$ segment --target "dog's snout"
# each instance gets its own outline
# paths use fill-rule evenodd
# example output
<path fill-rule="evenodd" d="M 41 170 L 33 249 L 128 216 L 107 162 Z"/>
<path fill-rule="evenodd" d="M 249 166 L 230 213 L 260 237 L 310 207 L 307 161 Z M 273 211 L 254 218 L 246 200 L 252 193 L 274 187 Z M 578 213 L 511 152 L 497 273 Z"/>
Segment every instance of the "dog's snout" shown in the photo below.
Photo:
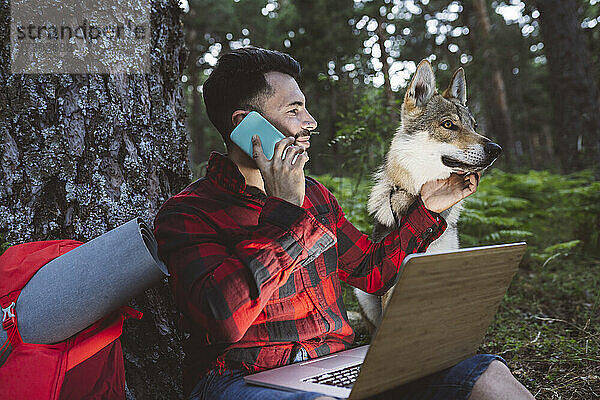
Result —
<path fill-rule="evenodd" d="M 502 151 L 502 149 L 499 145 L 495 143 L 490 141 L 491 142 L 487 142 L 484 146 L 484 150 L 487 156 L 494 159 L 498 157 Z"/>

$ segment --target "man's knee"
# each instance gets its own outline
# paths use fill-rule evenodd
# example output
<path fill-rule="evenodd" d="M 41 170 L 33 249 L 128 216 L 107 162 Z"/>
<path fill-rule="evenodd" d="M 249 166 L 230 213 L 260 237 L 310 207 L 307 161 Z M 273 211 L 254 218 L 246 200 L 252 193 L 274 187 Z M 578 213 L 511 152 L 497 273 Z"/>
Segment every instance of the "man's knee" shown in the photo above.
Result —
<path fill-rule="evenodd" d="M 476 382 L 470 395 L 469 400 L 475 400 L 494 399 L 498 400 L 507 399 L 533 399 L 531 393 L 519 382 L 515 378 L 505 364 L 497 360 L 494 360 Z"/>

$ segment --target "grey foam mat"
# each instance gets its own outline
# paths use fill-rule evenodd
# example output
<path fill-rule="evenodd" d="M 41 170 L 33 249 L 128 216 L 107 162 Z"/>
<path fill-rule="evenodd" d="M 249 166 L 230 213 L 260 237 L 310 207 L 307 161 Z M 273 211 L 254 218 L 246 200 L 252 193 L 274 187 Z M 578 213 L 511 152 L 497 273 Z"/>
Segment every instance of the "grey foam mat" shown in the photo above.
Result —
<path fill-rule="evenodd" d="M 23 289 L 15 306 L 19 330 L 24 342 L 49 344 L 62 341 L 87 327 L 110 312 L 127 303 L 130 298 L 159 282 L 169 272 L 157 255 L 157 244 L 151 230 L 141 218 L 136 218 L 78 247 L 44 265 L 31 279 Z M 0 343 L 4 343 L 7 338 L 6 332 L 0 328 Z"/>

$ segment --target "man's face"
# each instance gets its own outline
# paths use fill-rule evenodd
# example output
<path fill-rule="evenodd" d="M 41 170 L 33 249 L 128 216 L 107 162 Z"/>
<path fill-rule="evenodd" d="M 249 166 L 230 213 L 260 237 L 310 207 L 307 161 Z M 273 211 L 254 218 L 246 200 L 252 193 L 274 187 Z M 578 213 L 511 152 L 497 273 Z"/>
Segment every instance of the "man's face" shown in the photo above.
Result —
<path fill-rule="evenodd" d="M 317 126 L 316 120 L 310 115 L 305 106 L 305 97 L 294 78 L 289 75 L 278 72 L 267 72 L 265 77 L 273 92 L 270 96 L 266 97 L 263 101 L 261 114 L 281 132 L 286 136 L 294 136 L 296 139 L 295 145 L 303 146 L 307 150 L 310 145 L 309 139 L 311 130 L 314 130 Z"/>

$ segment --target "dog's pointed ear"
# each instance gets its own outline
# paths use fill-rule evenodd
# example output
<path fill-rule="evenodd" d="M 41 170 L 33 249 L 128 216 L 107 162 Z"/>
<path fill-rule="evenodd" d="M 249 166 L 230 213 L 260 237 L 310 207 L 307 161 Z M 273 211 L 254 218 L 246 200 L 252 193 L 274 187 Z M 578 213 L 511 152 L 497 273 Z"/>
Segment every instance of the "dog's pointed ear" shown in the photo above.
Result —
<path fill-rule="evenodd" d="M 455 71 L 448 87 L 442 94 L 445 98 L 455 98 L 459 100 L 461 104 L 466 105 L 467 100 L 466 89 L 466 82 L 464 70 L 463 70 L 462 66 Z"/>
<path fill-rule="evenodd" d="M 430 63 L 426 60 L 422 60 L 417 67 L 415 74 L 409 84 L 404 97 L 404 104 L 405 104 L 411 107 L 422 107 L 432 98 L 435 93 L 435 77 Z"/>
<path fill-rule="evenodd" d="M 405 104 L 410 107 L 421 107 L 427 103 L 432 98 L 436 91 L 435 76 L 430 62 L 424 59 L 419 64 L 406 92 L 404 100 Z"/>

